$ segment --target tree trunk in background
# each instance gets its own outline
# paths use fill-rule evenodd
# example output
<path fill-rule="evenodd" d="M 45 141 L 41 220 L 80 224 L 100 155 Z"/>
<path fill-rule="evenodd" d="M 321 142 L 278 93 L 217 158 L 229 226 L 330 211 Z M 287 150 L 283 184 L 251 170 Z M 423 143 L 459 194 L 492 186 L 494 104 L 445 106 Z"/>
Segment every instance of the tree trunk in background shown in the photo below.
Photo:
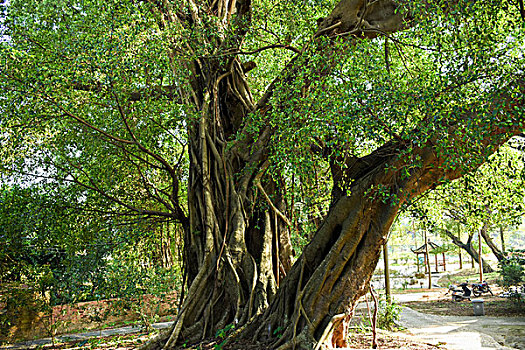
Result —
<path fill-rule="evenodd" d="M 442 229 L 445 234 L 451 239 L 454 244 L 467 252 L 470 256 L 472 260 L 473 268 L 475 268 L 474 262 L 479 262 L 479 254 L 473 246 L 472 242 L 473 238 L 473 234 L 470 234 L 466 243 L 464 243 L 456 236 L 448 230 Z M 487 273 L 494 272 L 493 268 L 484 260 L 482 262 L 483 268 L 483 272 Z"/>
<path fill-rule="evenodd" d="M 462 260 L 461 248 L 462 249 L 459 245 L 458 247 L 458 253 L 459 261 L 459 265 L 460 271 L 463 267 Z M 457 233 L 458 231 L 458 235 L 457 237 L 460 242 L 461 240 L 461 234 L 460 225 L 458 222 L 457 229 L 458 227 Z"/>
<path fill-rule="evenodd" d="M 505 254 L 505 248 L 504 231 L 503 226 L 501 226 L 500 229 L 501 246 L 501 252 L 502 252 L 504 256 Z"/>
<path fill-rule="evenodd" d="M 479 260 L 478 258 L 479 268 L 479 272 L 480 280 L 479 278 L 480 284 L 483 280 L 483 268 L 484 262 L 482 258 L 482 244 L 481 233 L 482 229 L 478 231 L 478 255 L 480 258 Z"/>
<path fill-rule="evenodd" d="M 503 253 L 497 246 L 494 242 L 490 235 L 488 231 L 490 229 L 490 225 L 489 224 L 485 224 L 481 230 L 481 235 L 491 250 L 492 252 L 496 257 L 499 262 L 503 261 L 505 258 Z"/>
<path fill-rule="evenodd" d="M 159 235 L 158 246 L 157 251 L 158 249 L 158 254 L 160 262 L 160 266 L 167 269 L 171 268 L 173 265 L 173 256 L 171 248 L 171 233 L 169 228 L 169 224 L 167 221 L 164 226 L 161 224 L 158 228 Z"/>

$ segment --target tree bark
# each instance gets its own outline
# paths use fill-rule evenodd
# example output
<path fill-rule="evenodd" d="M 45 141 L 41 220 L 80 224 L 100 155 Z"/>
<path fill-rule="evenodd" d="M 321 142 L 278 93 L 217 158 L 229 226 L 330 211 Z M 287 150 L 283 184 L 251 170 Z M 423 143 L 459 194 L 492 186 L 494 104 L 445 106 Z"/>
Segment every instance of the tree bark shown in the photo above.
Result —
<path fill-rule="evenodd" d="M 504 230 L 502 225 L 500 228 L 501 250 L 501 251 L 505 256 L 505 247 Z"/>
<path fill-rule="evenodd" d="M 233 324 L 244 324 L 267 307 L 269 301 L 275 295 L 281 274 L 285 275 L 291 264 L 291 249 L 286 216 L 280 195 L 274 183 L 263 178 L 265 166 L 236 182 L 233 174 L 240 174 L 246 162 L 226 151 L 226 140 L 221 138 L 228 131 L 211 122 L 219 117 L 211 106 L 224 103 L 234 105 L 233 101 L 214 101 L 221 95 L 233 95 L 233 90 L 239 91 L 238 81 L 244 82 L 244 77 L 234 75 L 225 78 L 227 85 L 216 81 L 209 85 L 219 86 L 220 92 L 213 96 L 205 97 L 211 101 L 201 112 L 202 118 L 191 130 L 190 147 L 190 183 L 189 202 L 190 222 L 185 241 L 187 258 L 186 265 L 191 266 L 188 282 L 190 289 L 173 331 L 165 347 L 169 347 L 178 340 L 195 341 L 213 336 L 217 330 Z M 241 97 L 251 104 L 251 95 Z M 262 134 L 258 141 L 266 137 Z M 232 113 L 231 107 L 226 112 Z"/>

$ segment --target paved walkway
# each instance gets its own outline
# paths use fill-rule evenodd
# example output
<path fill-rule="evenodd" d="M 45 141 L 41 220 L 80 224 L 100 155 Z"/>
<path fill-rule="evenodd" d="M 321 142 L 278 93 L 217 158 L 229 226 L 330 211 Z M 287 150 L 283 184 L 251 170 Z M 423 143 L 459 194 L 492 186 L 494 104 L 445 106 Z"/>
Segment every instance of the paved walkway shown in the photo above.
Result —
<path fill-rule="evenodd" d="M 443 344 L 446 349 L 460 349 L 464 350 L 475 349 L 520 349 L 525 350 L 525 317 L 499 317 L 477 316 L 441 316 L 426 314 L 404 307 L 401 313 L 400 324 L 412 334 L 425 341 L 434 344 Z M 430 292 L 394 296 L 395 300 L 399 301 L 422 300 L 432 296 Z"/>
<path fill-rule="evenodd" d="M 410 333 L 430 343 L 437 344 L 444 344 L 447 349 L 525 349 L 525 317 L 503 317 L 469 316 L 440 316 L 425 314 L 416 311 L 409 308 L 404 308 L 401 314 L 400 323 L 402 326 L 407 328 Z"/>

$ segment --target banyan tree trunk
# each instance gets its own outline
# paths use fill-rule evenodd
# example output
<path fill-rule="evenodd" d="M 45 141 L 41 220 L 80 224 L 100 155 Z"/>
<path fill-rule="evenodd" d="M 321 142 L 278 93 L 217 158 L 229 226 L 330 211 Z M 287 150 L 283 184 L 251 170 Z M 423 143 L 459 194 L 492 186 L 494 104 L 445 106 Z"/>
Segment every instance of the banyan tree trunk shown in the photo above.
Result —
<path fill-rule="evenodd" d="M 247 116 L 253 112 L 262 116 L 270 110 L 286 107 L 270 104 L 271 96 L 278 86 L 293 85 L 296 79 L 300 80 L 302 93 L 306 93 L 312 80 L 300 78 L 310 76 L 321 77 L 326 75 L 340 62 L 329 41 L 317 41 L 321 37 L 352 30 L 363 21 L 356 15 L 367 3 L 341 0 L 330 16 L 323 20 L 310 48 L 293 58 L 259 101 L 254 104 L 245 76 L 250 64 L 243 65 L 233 56 L 200 57 L 182 64 L 192 73 L 188 78 L 191 87 L 182 99 L 195 107 L 189 112 L 197 116 L 188 126 L 190 167 L 188 201 L 189 219 L 185 229 L 184 257 L 186 269 L 187 295 L 174 326 L 169 335 L 147 345 L 146 348 L 168 348 L 180 341 L 196 341 L 214 335 L 218 329 L 241 327 L 268 308 L 270 302 L 274 300 L 279 285 L 290 283 L 281 280 L 291 267 L 291 247 L 288 229 L 290 225 L 277 187 L 265 174 L 268 164 L 268 144 L 274 130 L 270 125 L 263 125 L 255 135 L 244 130 Z M 396 12 L 397 5 L 390 0 L 381 0 L 390 6 L 371 6 L 365 13 L 379 23 L 385 19 L 384 32 L 391 32 L 404 28 L 403 15 Z M 243 26 L 249 22 L 251 1 L 238 1 L 234 9 L 236 16 L 228 17 L 222 23 L 237 19 L 235 36 L 227 40 L 233 51 L 237 51 L 244 32 Z M 309 64 L 310 55 L 322 55 L 325 65 Z M 167 7 L 159 6 L 164 19 L 174 18 Z M 232 146 L 229 142 L 241 131 L 246 137 Z M 210 42 L 204 43 L 207 47 L 217 47 L 217 36 L 210 36 Z M 297 92 L 292 88 L 290 98 L 281 98 L 282 103 L 291 103 Z M 221 13 L 221 10 L 210 9 L 209 13 Z M 377 37 L 376 32 L 362 36 Z M 198 16 L 197 12 L 192 12 L 194 22 Z M 229 28 L 224 28 L 224 33 L 230 33 Z"/>
<path fill-rule="evenodd" d="M 393 143 L 383 147 L 364 159 L 347 173 L 353 179 L 349 195 L 343 195 L 335 202 L 321 226 L 289 273 L 268 309 L 240 333 L 242 337 L 268 341 L 270 348 L 288 348 L 311 349 L 324 342 L 329 342 L 333 330 L 343 325 L 345 318 L 349 314 L 359 298 L 366 293 L 368 284 L 379 258 L 381 249 L 385 241 L 390 227 L 402 203 L 434 185 L 441 176 L 453 177 L 457 174 L 438 172 L 428 173 L 428 169 L 438 166 L 440 161 L 430 149 L 420 149 L 419 152 L 425 163 L 421 169 L 415 171 L 408 177 L 400 175 L 404 161 L 399 155 L 405 146 Z M 384 192 L 399 200 L 382 200 Z M 387 170 L 387 165 L 397 164 L 397 170 Z"/>
<path fill-rule="evenodd" d="M 279 196 L 273 183 L 261 181 L 264 168 L 255 175 L 257 186 L 250 186 L 251 177 L 235 179 L 234 174 L 239 174 L 239 167 L 244 165 L 241 160 L 229 158 L 226 153 L 226 144 L 220 140 L 218 126 L 207 123 L 208 118 L 203 118 L 197 126 L 190 147 L 191 172 L 189 197 L 190 207 L 190 226 L 186 241 L 187 253 L 191 260 L 196 262 L 190 275 L 191 287 L 168 346 L 178 338 L 191 341 L 205 338 L 214 335 L 217 329 L 222 329 L 231 324 L 243 324 L 267 307 L 276 292 L 280 274 L 291 266 L 290 246 L 287 226 L 282 223 L 287 217 L 279 209 Z M 274 197 L 274 202 L 265 201 L 270 196 Z M 243 96 L 249 103 L 251 96 Z"/>
<path fill-rule="evenodd" d="M 238 129 L 239 125 L 234 125 L 235 115 L 245 115 L 253 105 L 252 98 L 247 89 L 242 66 L 234 60 L 232 73 L 220 76 L 213 75 L 200 84 L 206 84 L 200 90 L 207 91 L 199 102 L 198 112 L 200 119 L 188 126 L 190 169 L 188 198 L 189 218 L 184 234 L 184 254 L 187 290 L 185 299 L 173 329 L 145 347 L 149 349 L 169 348 L 181 341 L 187 342 L 198 341 L 215 335 L 217 330 L 244 324 L 267 308 L 276 293 L 280 281 L 291 267 L 292 252 L 289 231 L 290 223 L 286 215 L 284 202 L 275 183 L 264 176 L 268 163 L 263 161 L 250 171 L 242 171 L 248 163 L 256 163 L 262 156 L 256 153 L 246 158 L 227 148 L 227 141 Z M 267 142 L 270 134 L 259 135 L 257 142 Z"/>

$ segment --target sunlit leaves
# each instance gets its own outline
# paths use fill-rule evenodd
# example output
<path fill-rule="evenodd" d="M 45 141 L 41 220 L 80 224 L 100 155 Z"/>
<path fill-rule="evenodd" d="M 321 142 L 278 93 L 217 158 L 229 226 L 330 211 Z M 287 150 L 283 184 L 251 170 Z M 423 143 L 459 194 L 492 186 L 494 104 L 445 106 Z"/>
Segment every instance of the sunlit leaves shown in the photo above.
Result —
<path fill-rule="evenodd" d="M 446 221 L 451 220 L 477 229 L 484 224 L 502 226 L 511 226 L 519 223 L 524 212 L 525 205 L 524 176 L 524 163 L 523 152 L 506 145 L 501 149 L 476 171 L 466 175 L 461 179 L 442 186 L 426 195 L 419 201 L 418 205 L 432 221 L 439 225 Z M 510 140 L 509 145 L 521 145 L 524 141 L 520 138 Z"/>
<path fill-rule="evenodd" d="M 433 1 L 404 3 L 412 18 L 408 29 L 389 35 L 377 30 L 375 39 L 341 35 L 330 38 L 314 38 L 318 19 L 328 15 L 336 1 L 254 1 L 250 17 L 233 13 L 230 21 L 218 18 L 215 12 L 199 6 L 197 20 L 186 2 L 172 2 L 180 21 L 167 21 L 147 2 L 89 0 L 85 1 L 11 1 L 3 30 L 10 39 L 2 42 L 0 83 L 6 92 L 0 100 L 2 114 L 0 138 L 4 167 L 24 172 L 43 171 L 64 183 L 78 181 L 102 196 L 98 203 L 121 201 L 146 203 L 145 207 L 167 207 L 173 197 L 166 191 L 174 177 L 184 181 L 188 173 L 186 128 L 209 111 L 204 109 L 203 96 L 210 93 L 212 79 L 227 73 L 234 57 L 242 63 L 253 60 L 256 67 L 246 73 L 255 104 L 270 85 L 273 90 L 266 110 L 239 117 L 246 127 L 237 136 L 255 135 L 269 125 L 273 133 L 268 151 L 270 169 L 282 171 L 287 186 L 303 186 L 307 198 L 329 198 L 330 163 L 344 166 L 346 158 L 365 156 L 391 140 L 404 147 L 398 152 L 405 164 L 399 173 L 406 178 L 422 163 L 414 154 L 420 148 L 431 147 L 440 160 L 439 167 L 463 173 L 480 164 L 493 149 L 488 139 L 500 137 L 492 134 L 496 125 L 501 136 L 522 126 L 523 108 L 509 102 L 520 97 L 521 90 L 514 83 L 524 69 L 522 55 L 525 39 L 515 7 L 504 1 Z M 219 105 L 226 117 L 230 106 Z M 184 196 L 184 187 L 174 196 Z M 288 76 L 271 85 L 277 77 Z"/>
<path fill-rule="evenodd" d="M 176 99 L 178 89 L 184 84 L 183 79 L 177 83 L 174 74 L 185 70 L 173 70 L 168 63 L 166 34 L 160 32 L 147 4 L 115 1 L 104 2 L 88 1 L 73 3 L 65 1 L 23 2 L 11 1 L 7 11 L 7 18 L 4 33 L 9 39 L 1 45 L 3 71 L 0 77 L 0 83 L 7 92 L 0 101 L 0 108 L 3 112 L 1 138 L 2 146 L 3 170 L 16 171 L 10 174 L 27 175 L 34 181 L 34 175 L 43 175 L 63 184 L 80 183 L 101 193 L 106 193 L 106 201 L 110 198 L 132 203 L 148 197 L 144 190 L 144 182 L 153 187 L 165 187 L 168 180 L 166 169 L 152 153 L 169 161 L 176 169 L 177 173 L 183 176 L 185 135 L 183 131 L 187 108 Z M 140 151 L 141 147 L 152 151 L 150 155 Z"/>

